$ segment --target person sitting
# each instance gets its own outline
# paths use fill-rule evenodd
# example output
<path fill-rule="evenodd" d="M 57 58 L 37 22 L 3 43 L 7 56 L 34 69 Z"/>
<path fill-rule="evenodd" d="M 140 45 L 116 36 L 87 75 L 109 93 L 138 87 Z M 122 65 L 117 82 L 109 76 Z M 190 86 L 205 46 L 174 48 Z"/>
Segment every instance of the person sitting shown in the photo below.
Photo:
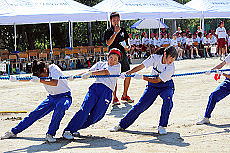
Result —
<path fill-rule="evenodd" d="M 193 50 L 197 51 L 196 52 L 196 55 L 198 56 L 195 56 L 199 58 L 200 57 L 198 53 L 198 49 L 194 46 L 193 45 L 193 40 L 191 32 L 190 34 L 189 32 L 188 37 L 186 40 L 186 50 L 188 55 L 189 53 L 192 60 L 194 58 L 193 54 Z"/>
<path fill-rule="evenodd" d="M 207 57 L 210 57 L 209 52 L 209 51 L 211 47 L 211 45 L 210 41 L 211 43 L 210 36 L 209 34 L 205 34 L 205 36 L 202 42 L 203 46 L 204 46 L 205 52 Z"/>

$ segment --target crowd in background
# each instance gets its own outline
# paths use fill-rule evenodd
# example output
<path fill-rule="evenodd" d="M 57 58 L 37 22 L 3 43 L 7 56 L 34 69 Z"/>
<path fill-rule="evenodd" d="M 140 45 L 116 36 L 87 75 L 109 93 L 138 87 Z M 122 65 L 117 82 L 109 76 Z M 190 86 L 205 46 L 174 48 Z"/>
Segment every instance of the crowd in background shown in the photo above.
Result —
<path fill-rule="evenodd" d="M 225 51 L 221 52 L 218 46 L 218 30 L 211 30 L 207 32 L 205 30 L 204 33 L 198 25 L 197 31 L 193 33 L 192 33 L 187 29 L 182 31 L 180 27 L 179 26 L 177 30 L 175 33 L 171 34 L 166 31 L 166 29 L 161 29 L 160 35 L 159 33 L 153 33 L 149 34 L 145 32 L 141 34 L 136 33 L 134 34 L 129 34 L 129 39 L 131 47 L 130 53 L 133 57 L 134 58 L 145 58 L 154 53 L 158 48 L 163 47 L 173 46 L 176 47 L 177 51 L 178 51 L 179 55 L 177 60 L 188 59 L 198 58 L 203 57 L 212 57 L 217 56 L 221 58 L 222 61 L 224 59 L 226 55 L 228 50 L 228 46 L 230 46 L 230 31 L 226 32 L 226 36 L 221 36 L 225 38 Z"/>

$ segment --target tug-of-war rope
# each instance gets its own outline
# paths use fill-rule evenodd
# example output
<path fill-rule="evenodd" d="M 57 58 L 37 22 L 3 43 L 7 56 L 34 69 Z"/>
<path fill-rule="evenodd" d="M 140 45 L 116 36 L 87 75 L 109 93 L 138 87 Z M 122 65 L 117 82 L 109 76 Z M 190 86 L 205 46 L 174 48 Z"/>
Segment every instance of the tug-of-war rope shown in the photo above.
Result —
<path fill-rule="evenodd" d="M 193 72 L 179 74 L 175 74 L 171 77 L 189 76 L 192 75 L 206 74 L 209 73 L 216 73 L 230 71 L 230 69 L 224 69 L 220 70 L 211 70 L 207 71 Z M 92 78 L 96 78 L 113 77 L 119 77 L 122 75 L 93 75 L 89 77 Z M 30 80 L 33 78 L 31 77 L 18 77 L 17 75 L 17 80 Z M 61 79 L 67 79 L 71 77 L 76 78 L 81 78 L 81 76 L 65 76 L 58 78 Z M 4 76 L 6 77 L 0 77 L 0 80 L 8 80 L 11 78 L 8 76 Z M 156 77 L 159 75 L 144 75 L 142 76 L 149 77 Z M 51 77 L 50 77 L 40 77 L 40 79 L 45 79 L 43 80 L 52 79 Z M 136 75 L 125 75 L 125 77 L 133 77 Z"/>
<path fill-rule="evenodd" d="M 228 71 L 230 71 L 230 69 L 223 69 L 221 70 L 211 70 L 207 71 L 193 72 L 179 74 L 175 74 L 171 77 L 189 76 L 194 75 L 204 74 L 217 73 L 222 73 Z M 122 75 L 92 75 L 94 76 L 90 76 L 90 78 L 96 78 L 113 77 L 119 77 Z M 27 111 L 0 111 L 0 114 L 17 113 L 27 113 Z M 16 76 L 17 80 L 30 80 L 33 78 L 31 77 L 20 77 Z M 61 79 L 67 79 L 71 77 L 76 78 L 81 78 L 81 76 L 66 76 L 58 78 Z M 0 80 L 10 80 L 10 77 L 8 76 L 4 77 L 0 77 Z M 144 75 L 142 76 L 151 77 L 156 77 L 159 75 Z M 51 77 L 50 77 L 42 77 L 39 79 L 45 79 L 43 80 L 52 79 Z M 125 75 L 125 77 L 133 77 L 136 75 Z"/>

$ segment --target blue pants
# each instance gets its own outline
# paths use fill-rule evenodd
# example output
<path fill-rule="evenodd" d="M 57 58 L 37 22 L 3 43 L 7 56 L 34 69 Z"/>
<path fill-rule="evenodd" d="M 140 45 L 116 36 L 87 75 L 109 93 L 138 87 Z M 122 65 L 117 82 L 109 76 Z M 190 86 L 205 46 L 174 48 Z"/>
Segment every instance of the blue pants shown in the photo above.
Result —
<path fill-rule="evenodd" d="M 170 113 L 173 106 L 173 102 L 172 99 L 174 92 L 174 86 L 166 86 L 164 87 L 160 85 L 159 87 L 155 87 L 158 85 L 156 83 L 153 87 L 150 82 L 149 84 L 151 84 L 147 86 L 142 96 L 137 104 L 132 107 L 132 108 L 124 118 L 120 121 L 119 125 L 124 129 L 128 128 L 130 125 L 134 123 L 134 122 L 139 116 L 142 113 L 150 107 L 156 99 L 159 94 L 162 99 L 163 99 L 163 104 L 161 110 L 161 114 L 160 118 L 159 125 L 160 126 L 166 127 L 167 126 Z M 172 81 L 170 84 L 173 83 Z"/>
<path fill-rule="evenodd" d="M 112 90 L 103 84 L 99 83 L 95 83 L 89 87 L 89 89 L 88 93 L 87 93 L 79 111 L 76 113 L 67 126 L 64 131 L 69 131 L 72 133 L 77 132 L 78 130 L 86 128 L 102 119 L 104 116 L 112 99 Z"/>
<path fill-rule="evenodd" d="M 52 111 L 54 110 L 47 134 L 54 136 L 59 128 L 60 123 L 65 114 L 65 112 L 70 106 L 72 102 L 72 100 L 71 93 L 69 92 L 60 94 L 56 95 L 50 95 L 33 111 L 26 117 L 15 127 L 10 130 L 15 134 L 17 134 L 21 132 L 33 124 L 34 122 L 48 114 Z"/>
<path fill-rule="evenodd" d="M 206 119 L 207 118 L 211 118 L 211 114 L 214 109 L 217 102 L 218 102 L 230 94 L 230 79 L 226 79 L 215 89 L 214 93 L 213 91 L 209 97 L 209 99 L 205 114 Z"/>

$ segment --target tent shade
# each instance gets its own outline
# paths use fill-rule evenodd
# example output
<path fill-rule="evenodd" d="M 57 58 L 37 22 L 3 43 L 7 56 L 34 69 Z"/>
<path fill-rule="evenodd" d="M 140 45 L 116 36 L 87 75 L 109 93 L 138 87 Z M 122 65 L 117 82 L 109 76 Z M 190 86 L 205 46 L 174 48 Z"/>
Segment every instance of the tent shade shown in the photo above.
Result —
<path fill-rule="evenodd" d="M 131 28 L 144 29 L 153 29 L 164 28 L 168 28 L 168 26 L 162 22 L 157 19 L 142 19 L 144 20 L 140 20 L 135 23 L 131 26 Z"/>
<path fill-rule="evenodd" d="M 126 20 L 130 19 L 145 18 L 189 18 L 196 17 L 200 15 L 198 11 L 189 7 L 178 3 L 172 0 L 121 0 L 105 0 L 100 3 L 94 6 L 95 9 L 106 12 L 114 12 L 114 11 L 118 12 L 122 15 L 122 19 Z"/>
<path fill-rule="evenodd" d="M 57 0 L 53 1 L 47 0 L 28 0 L 24 1 L 20 0 L 6 0 L 0 0 L 1 5 L 0 8 L 0 25 L 26 24 L 44 23 L 53 22 L 68 22 L 69 20 L 74 21 L 91 21 L 100 20 L 107 17 L 105 13 L 100 12 L 90 7 L 74 1 L 75 0 Z"/>
<path fill-rule="evenodd" d="M 222 18 L 229 18 L 230 16 L 230 0 L 191 0 L 191 1 L 185 4 L 185 6 L 188 6 L 201 12 L 205 18 L 217 18 L 215 17 Z"/>

